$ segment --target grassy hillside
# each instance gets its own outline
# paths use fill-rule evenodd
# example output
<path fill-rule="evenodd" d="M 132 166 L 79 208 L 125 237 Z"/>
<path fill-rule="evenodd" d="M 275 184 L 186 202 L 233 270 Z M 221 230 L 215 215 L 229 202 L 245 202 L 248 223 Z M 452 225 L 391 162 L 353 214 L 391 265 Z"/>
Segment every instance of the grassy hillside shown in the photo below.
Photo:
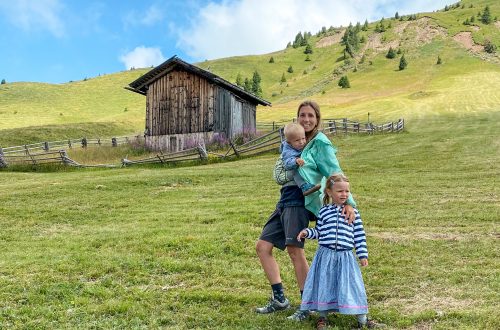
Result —
<path fill-rule="evenodd" d="M 293 118 L 297 103 L 306 98 L 315 98 L 323 107 L 326 117 L 346 116 L 364 121 L 370 111 L 372 121 L 396 120 L 395 116 L 420 117 L 425 112 L 447 112 L 452 107 L 456 110 L 476 111 L 495 108 L 500 72 L 500 56 L 488 55 L 483 51 L 471 52 L 461 43 L 454 39 L 459 32 L 468 32 L 478 46 L 488 39 L 500 47 L 500 23 L 485 25 L 476 18 L 474 25 L 462 25 L 466 18 L 476 15 L 489 5 L 493 17 L 500 17 L 500 2 L 490 0 L 462 1 L 463 7 L 431 13 L 420 13 L 414 21 L 385 18 L 386 32 L 375 33 L 376 22 L 370 23 L 367 31 L 361 31 L 360 36 L 366 39 L 355 59 L 343 61 L 343 46 L 337 42 L 344 29 L 311 37 L 313 52 L 310 56 L 311 61 L 305 61 L 304 47 L 284 49 L 271 54 L 235 57 L 197 63 L 201 68 L 208 69 L 234 83 L 238 74 L 250 78 L 256 69 L 261 75 L 264 98 L 274 103 L 272 108 L 258 108 L 258 121 L 286 120 Z M 36 83 L 10 83 L 0 86 L 0 146 L 5 146 L 51 139 L 72 138 L 83 136 L 108 136 L 140 133 L 144 128 L 145 98 L 122 88 L 149 69 L 141 69 L 112 74 L 81 81 L 56 85 Z M 385 58 L 389 46 L 400 49 L 410 63 L 405 71 L 398 71 L 399 57 L 391 60 Z M 352 88 L 343 90 L 337 86 L 339 75 L 348 75 Z M 457 104 L 448 104 L 447 95 L 453 100 Z M 286 83 L 279 82 L 284 73 L 286 77 Z M 436 65 L 438 55 L 444 64 Z M 289 66 L 293 67 L 294 73 L 286 72 Z M 275 63 L 268 63 L 272 55 Z M 461 95 L 470 95 L 468 100 Z M 360 63 L 363 54 L 365 61 Z"/>

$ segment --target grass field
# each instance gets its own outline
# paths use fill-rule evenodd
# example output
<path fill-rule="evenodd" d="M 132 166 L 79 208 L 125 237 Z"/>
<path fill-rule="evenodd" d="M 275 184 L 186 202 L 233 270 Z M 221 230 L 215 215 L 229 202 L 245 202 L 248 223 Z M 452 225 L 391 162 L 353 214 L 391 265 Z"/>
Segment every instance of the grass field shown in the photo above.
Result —
<path fill-rule="evenodd" d="M 165 328 L 310 329 L 313 323 L 294 324 L 285 320 L 286 312 L 270 316 L 254 315 L 253 308 L 265 302 L 269 289 L 254 252 L 254 244 L 279 195 L 278 187 L 269 177 L 275 154 L 261 157 L 217 164 L 174 168 L 153 167 L 112 170 L 71 169 L 57 172 L 2 172 L 0 187 L 0 322 L 3 328 Z M 396 135 L 354 136 L 336 138 L 341 165 L 351 179 L 354 193 L 365 221 L 370 252 L 370 265 L 364 272 L 372 316 L 393 328 L 438 329 L 492 329 L 500 327 L 497 312 L 500 288 L 499 275 L 499 168 L 500 156 L 498 135 L 500 111 L 469 113 L 467 119 L 455 114 L 430 116 L 408 124 L 408 132 Z M 284 253 L 277 253 L 286 287 L 296 307 L 299 299 L 290 263 Z M 354 324 L 352 319 L 341 316 L 331 319 L 341 330 Z M 316 243 L 307 244 L 307 257 L 312 258 Z"/>

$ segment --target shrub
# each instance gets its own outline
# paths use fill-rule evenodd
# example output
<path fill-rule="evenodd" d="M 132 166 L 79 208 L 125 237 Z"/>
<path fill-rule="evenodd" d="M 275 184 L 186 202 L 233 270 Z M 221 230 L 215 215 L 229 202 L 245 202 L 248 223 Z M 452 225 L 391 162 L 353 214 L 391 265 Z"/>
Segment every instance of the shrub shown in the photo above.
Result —
<path fill-rule="evenodd" d="M 486 52 L 491 54 L 496 52 L 497 46 L 489 40 L 485 40 L 484 49 Z"/>
<path fill-rule="evenodd" d="M 338 84 L 341 88 L 350 88 L 350 84 L 347 76 L 342 76 L 339 81 Z"/>
<path fill-rule="evenodd" d="M 406 60 L 404 55 L 403 54 L 400 60 L 399 67 L 399 69 L 400 71 L 405 69 L 406 68 L 408 63 L 407 64 L 407 60 Z"/>

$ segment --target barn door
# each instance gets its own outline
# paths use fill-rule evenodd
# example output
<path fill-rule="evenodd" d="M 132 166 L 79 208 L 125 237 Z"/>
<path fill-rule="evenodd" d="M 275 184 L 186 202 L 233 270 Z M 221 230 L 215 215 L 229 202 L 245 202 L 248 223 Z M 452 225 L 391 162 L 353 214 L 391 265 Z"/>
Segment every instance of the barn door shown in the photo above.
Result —
<path fill-rule="evenodd" d="M 242 103 L 238 101 L 233 97 L 232 99 L 231 110 L 231 137 L 235 137 L 234 136 L 242 133 L 243 131 L 243 114 Z"/>

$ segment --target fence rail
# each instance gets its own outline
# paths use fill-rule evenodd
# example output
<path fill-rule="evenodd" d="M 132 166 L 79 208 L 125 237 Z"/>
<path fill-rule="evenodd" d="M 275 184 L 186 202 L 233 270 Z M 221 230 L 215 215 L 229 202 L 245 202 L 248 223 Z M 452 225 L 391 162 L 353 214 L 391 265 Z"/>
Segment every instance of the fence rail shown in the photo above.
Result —
<path fill-rule="evenodd" d="M 142 136 L 135 136 L 131 137 L 116 137 L 109 139 L 78 139 L 27 144 L 22 146 L 0 148 L 0 167 L 7 167 L 9 163 L 20 164 L 27 163 L 35 166 L 40 164 L 59 163 L 66 165 L 84 167 L 118 167 L 114 165 L 83 165 L 71 160 L 63 149 L 55 151 L 50 150 L 63 146 L 73 147 L 78 145 L 84 148 L 90 145 L 106 145 L 115 147 L 124 144 L 141 141 Z M 163 163 L 175 163 L 188 161 L 207 160 L 209 155 L 219 158 L 224 158 L 256 155 L 271 151 L 278 151 L 283 138 L 282 129 L 285 123 L 281 122 L 279 126 L 273 121 L 271 132 L 238 146 L 229 140 L 229 149 L 223 154 L 208 152 L 202 144 L 194 148 L 166 154 L 161 153 L 151 157 L 136 160 L 122 159 L 121 166 L 127 166 L 140 164 Z M 400 119 L 396 122 L 390 122 L 379 125 L 372 123 L 362 123 L 344 118 L 336 119 L 323 119 L 323 132 L 328 135 L 356 133 L 365 133 L 369 134 L 391 132 L 401 132 L 404 128 L 404 120 Z"/>

